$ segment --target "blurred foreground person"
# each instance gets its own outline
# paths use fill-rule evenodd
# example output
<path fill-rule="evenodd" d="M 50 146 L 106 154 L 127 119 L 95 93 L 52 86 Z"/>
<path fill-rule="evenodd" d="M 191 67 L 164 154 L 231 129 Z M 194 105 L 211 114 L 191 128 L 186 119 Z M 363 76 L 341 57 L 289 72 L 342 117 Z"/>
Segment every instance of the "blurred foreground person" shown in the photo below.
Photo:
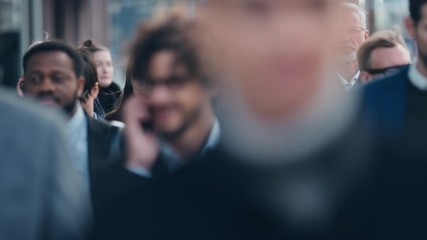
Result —
<path fill-rule="evenodd" d="M 84 192 L 83 187 L 77 179 L 77 176 L 66 156 L 66 149 L 59 117 L 31 103 L 27 103 L 0 89 L 0 108 L 2 112 L 0 119 L 0 146 L 1 150 L 0 173 L 0 239 L 17 240 L 25 239 L 32 240 L 76 240 L 85 239 L 87 227 L 87 211 L 86 206 L 80 197 Z"/>
<path fill-rule="evenodd" d="M 404 131 L 418 131 L 420 135 L 427 136 L 427 127 L 424 125 L 427 120 L 427 109 L 425 106 L 427 102 L 427 36 L 427 32 L 426 28 L 427 24 L 427 0 L 410 0 L 410 17 L 406 20 L 408 32 L 416 41 L 418 48 L 418 59 L 409 67 L 405 68 L 399 73 L 389 77 L 381 81 L 375 82 L 367 86 L 364 90 L 364 107 L 368 120 L 372 127 L 372 130 L 382 134 L 393 135 L 400 135 Z"/>
<path fill-rule="evenodd" d="M 135 95 L 127 100 L 123 112 L 123 118 L 126 125 L 125 132 L 126 136 L 127 160 L 126 169 L 121 167 L 109 172 L 99 183 L 105 187 L 98 198 L 102 200 L 107 209 L 100 209 L 101 215 L 109 213 L 108 202 L 113 202 L 114 198 L 128 192 L 132 189 L 137 190 L 149 180 L 153 178 L 161 178 L 173 172 L 192 161 L 198 161 L 207 151 L 216 147 L 219 140 L 220 128 L 212 107 L 212 101 L 216 91 L 212 84 L 203 73 L 201 64 L 192 35 L 194 31 L 194 25 L 175 16 L 159 23 L 143 28 L 133 47 L 130 65 L 135 67 L 131 74 Z"/>
<path fill-rule="evenodd" d="M 68 119 L 66 127 L 67 132 L 68 148 L 69 157 L 78 173 L 85 186 L 86 194 L 82 194 L 81 197 L 90 199 L 91 193 L 94 190 L 92 185 L 96 177 L 99 170 L 115 161 L 120 153 L 121 129 L 101 121 L 98 121 L 86 115 L 80 103 L 79 98 L 83 92 L 85 81 L 83 74 L 83 65 L 82 60 L 78 52 L 73 48 L 62 42 L 50 41 L 41 43 L 33 47 L 25 54 L 23 59 L 24 77 L 24 84 L 23 88 L 25 97 L 31 97 L 46 106 L 63 111 Z"/>
<path fill-rule="evenodd" d="M 357 53 L 362 43 L 367 40 L 369 36 L 369 32 L 367 29 L 367 21 L 366 12 L 356 4 L 352 3 L 343 3 L 342 6 L 340 21 L 343 21 L 341 41 L 338 50 L 338 76 L 347 91 L 349 91 L 354 87 L 360 83 L 359 80 L 360 73 L 357 58 Z"/>
<path fill-rule="evenodd" d="M 414 174 L 396 159 L 398 154 L 387 154 L 380 144 L 369 132 L 357 115 L 357 100 L 353 94 L 346 94 L 332 79 L 336 79 L 336 57 L 330 53 L 336 49 L 342 27 L 339 18 L 342 14 L 341 1 L 331 0 L 280 0 L 262 1 L 218 0 L 200 2 L 196 8 L 194 22 L 198 31 L 197 38 L 207 65 L 224 89 L 218 104 L 222 130 L 219 146 L 199 161 L 194 161 L 164 178 L 155 179 L 145 186 L 128 192 L 112 204 L 103 219 L 103 231 L 99 233 L 99 239 L 259 239 L 267 240 L 284 239 L 375 239 L 396 237 L 402 223 L 418 223 L 407 209 L 413 206 L 402 200 L 402 196 L 419 193 L 418 185 L 408 185 L 408 192 L 402 192 L 406 185 L 401 179 L 408 173 L 408 183 L 420 178 L 415 184 L 425 183 L 424 175 Z M 146 135 L 133 143 L 140 145 L 139 165 L 148 168 L 152 165 L 152 137 Z M 408 224 L 402 228 L 404 233 L 408 233 Z M 382 159 L 386 159 L 386 165 L 380 165 Z M 419 169 L 426 169 L 420 161 Z M 417 201 L 426 200 L 420 197 Z"/>
<path fill-rule="evenodd" d="M 100 87 L 100 91 L 98 99 L 102 107 L 103 113 L 97 111 L 97 114 L 103 118 L 106 114 L 110 113 L 113 109 L 119 98 L 121 94 L 121 89 L 117 84 L 113 82 L 114 70 L 113 62 L 110 50 L 103 46 L 95 44 L 92 40 L 88 40 L 83 43 L 83 47 L 92 53 L 93 60 L 97 68 L 97 72 L 98 80 Z"/>
<path fill-rule="evenodd" d="M 397 32 L 389 30 L 381 31 L 374 34 L 360 47 L 358 54 L 358 59 L 361 73 L 360 76 L 361 83 L 366 83 L 396 74 L 401 70 L 407 67 L 411 62 L 411 56 L 402 35 Z"/>

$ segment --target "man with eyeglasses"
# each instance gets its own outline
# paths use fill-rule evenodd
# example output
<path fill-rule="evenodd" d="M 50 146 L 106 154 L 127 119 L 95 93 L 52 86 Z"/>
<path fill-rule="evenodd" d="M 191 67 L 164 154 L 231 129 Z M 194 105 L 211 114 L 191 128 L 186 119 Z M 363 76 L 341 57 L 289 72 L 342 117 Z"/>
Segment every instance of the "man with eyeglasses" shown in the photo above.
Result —
<path fill-rule="evenodd" d="M 373 130 L 385 135 L 398 135 L 410 133 L 427 136 L 427 129 L 424 124 L 427 120 L 427 108 L 425 107 L 427 103 L 427 36 L 427 0 L 410 0 L 410 16 L 406 20 L 408 32 L 414 39 L 418 46 L 418 58 L 414 64 L 395 75 L 368 85 L 363 91 L 365 116 Z"/>
<path fill-rule="evenodd" d="M 366 83 L 386 77 L 392 76 L 408 66 L 411 62 L 411 55 L 401 34 L 391 30 L 385 30 L 373 34 L 360 48 L 358 54 L 358 59 L 361 73 L 360 76 L 361 83 Z"/>
<path fill-rule="evenodd" d="M 138 190 L 154 179 L 162 178 L 176 171 L 191 162 L 197 161 L 207 152 L 215 148 L 219 140 L 220 130 L 219 123 L 214 113 L 212 101 L 217 91 L 202 71 L 201 64 L 197 56 L 196 46 L 191 37 L 193 27 L 182 18 L 173 16 L 151 26 L 147 24 L 133 45 L 130 63 L 135 67 L 131 77 L 138 83 L 140 93 L 126 102 L 123 113 L 123 119 L 126 125 L 125 131 L 127 156 L 125 166 L 113 167 L 107 170 L 100 179 L 97 195 L 99 200 L 96 205 L 95 218 L 102 221 L 109 212 L 110 207 L 116 197 L 124 196 L 131 189 Z"/>
<path fill-rule="evenodd" d="M 337 50 L 337 72 L 339 80 L 343 85 L 346 91 L 350 91 L 355 86 L 359 84 L 359 75 L 360 77 L 359 65 L 357 59 L 357 52 L 362 43 L 368 39 L 369 35 L 369 31 L 367 30 L 366 13 L 357 5 L 353 3 L 342 3 L 341 7 L 343 11 L 341 11 L 341 18 L 343 22 L 341 26 L 342 28 L 341 42 Z"/>

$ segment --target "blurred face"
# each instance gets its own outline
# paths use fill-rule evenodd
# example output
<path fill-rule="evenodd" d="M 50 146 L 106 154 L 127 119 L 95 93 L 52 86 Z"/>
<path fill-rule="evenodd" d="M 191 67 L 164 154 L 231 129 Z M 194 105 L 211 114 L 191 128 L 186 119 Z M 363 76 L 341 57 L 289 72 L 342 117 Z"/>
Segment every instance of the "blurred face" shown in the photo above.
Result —
<path fill-rule="evenodd" d="M 328 63 L 328 54 L 332 50 L 332 46 L 338 42 L 337 35 L 332 31 L 333 15 L 337 0 L 219 0 L 209 1 L 198 9 L 198 16 L 203 33 L 201 42 L 205 44 L 206 56 L 209 56 L 210 64 L 216 73 L 222 74 L 218 79 L 224 79 L 228 89 L 236 87 L 253 111 L 261 117 L 270 118 L 281 118 L 298 109 L 318 90 Z"/>
<path fill-rule="evenodd" d="M 161 51 L 152 57 L 149 67 L 148 78 L 142 81 L 149 111 L 151 115 L 154 130 L 166 137 L 176 137 L 181 134 L 199 118 L 204 107 L 210 105 L 210 96 L 198 80 L 189 77 L 186 68 L 175 61 L 175 56 L 173 52 L 169 51 Z"/>
<path fill-rule="evenodd" d="M 62 108 L 68 115 L 73 115 L 75 111 L 78 98 L 83 93 L 84 82 L 83 78 L 77 78 L 76 73 L 75 75 L 73 61 L 69 58 L 67 54 L 60 51 L 52 51 L 34 54 L 28 61 L 24 77 L 24 86 L 25 96 L 33 97 L 41 103 L 51 107 Z"/>
<path fill-rule="evenodd" d="M 97 67 L 98 81 L 100 83 L 101 87 L 106 87 L 110 86 L 113 80 L 113 74 L 114 70 L 113 65 L 111 53 L 108 51 L 98 51 L 93 54 L 93 58 L 95 63 Z"/>
<path fill-rule="evenodd" d="M 135 79 L 131 79 L 131 83 L 134 95 L 143 95 L 144 93 L 144 88 L 143 84 L 139 81 Z"/>
<path fill-rule="evenodd" d="M 415 40 L 417 44 L 418 48 L 418 57 L 421 62 L 424 66 L 424 68 L 427 68 L 427 4 L 424 4 L 420 10 L 421 12 L 421 18 L 420 23 L 416 24 L 412 21 L 413 20 L 408 18 L 406 22 L 407 24 L 408 32 Z"/>
<path fill-rule="evenodd" d="M 375 49 L 371 54 L 370 61 L 370 69 L 361 72 L 361 80 L 364 82 L 368 82 L 372 80 L 382 78 L 393 74 L 399 71 L 402 67 L 411 63 L 410 54 L 408 50 L 399 44 L 394 47 L 390 48 L 386 48 L 384 47 Z"/>
<path fill-rule="evenodd" d="M 368 36 L 368 31 L 364 29 L 362 24 L 361 19 L 358 13 L 351 11 L 343 11 L 341 16 L 342 16 L 343 25 L 341 40 L 338 50 L 338 59 L 340 62 L 349 63 L 353 62 L 357 60 L 357 52 L 363 42 L 367 40 Z"/>

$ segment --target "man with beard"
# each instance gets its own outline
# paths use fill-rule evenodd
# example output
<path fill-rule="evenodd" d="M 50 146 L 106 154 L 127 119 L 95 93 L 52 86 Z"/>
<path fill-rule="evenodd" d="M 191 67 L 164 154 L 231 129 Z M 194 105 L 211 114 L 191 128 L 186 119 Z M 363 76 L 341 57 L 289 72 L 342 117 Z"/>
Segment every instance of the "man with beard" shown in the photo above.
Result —
<path fill-rule="evenodd" d="M 358 49 L 369 36 L 369 31 L 367 30 L 366 13 L 355 4 L 353 3 L 343 3 L 340 21 L 342 21 L 342 35 L 337 54 L 337 69 L 338 77 L 346 90 L 349 91 L 354 87 L 359 84 L 359 76 L 360 74 L 357 56 Z"/>
<path fill-rule="evenodd" d="M 192 24 L 177 16 L 173 16 L 153 25 L 148 24 L 141 31 L 132 48 L 131 65 L 135 66 L 132 75 L 134 89 L 139 89 L 139 93 L 127 101 L 123 114 L 126 125 L 125 131 L 126 137 L 127 159 L 126 169 L 121 166 L 113 167 L 106 171 L 99 183 L 98 199 L 102 200 L 96 205 L 101 206 L 95 213 L 97 219 L 104 219 L 103 215 L 108 212 L 109 204 L 117 197 L 127 193 L 131 189 L 139 189 L 154 178 L 162 178 L 173 172 L 192 161 L 197 161 L 208 151 L 216 147 L 220 133 L 219 123 L 214 114 L 212 102 L 216 92 L 215 88 L 209 80 L 203 73 L 201 63 L 197 54 L 195 43 L 191 37 L 193 29 Z M 145 159 L 150 159 L 150 162 L 140 162 Z"/>
<path fill-rule="evenodd" d="M 98 239 L 261 239 L 265 240 L 286 239 L 368 239 L 375 234 L 389 215 L 384 209 L 396 214 L 396 198 L 387 191 L 393 187 L 376 183 L 389 183 L 381 172 L 394 168 L 396 154 L 390 155 L 385 166 L 377 166 L 385 153 L 357 117 L 357 107 L 354 95 L 339 91 L 340 86 L 331 80 L 335 74 L 335 56 L 330 54 L 335 48 L 342 28 L 338 28 L 340 12 L 339 0 L 210 0 L 198 2 L 194 10 L 194 21 L 203 56 L 224 86 L 218 103 L 222 134 L 218 148 L 201 160 L 188 165 L 162 179 L 155 179 L 143 188 L 133 189 L 110 205 L 108 214 L 104 215 L 103 232 L 99 232 Z M 140 149 L 128 163 L 150 168 L 156 159 L 149 149 L 140 144 Z M 153 144 L 153 139 L 136 125 L 128 124 L 129 129 L 141 142 Z M 397 188 L 407 186 L 400 182 L 401 176 L 397 175 L 389 181 Z M 399 223 L 407 218 L 390 218 Z"/>
<path fill-rule="evenodd" d="M 148 31 L 142 32 L 140 37 L 136 41 L 131 58 L 134 69 L 132 78 L 137 80 L 141 93 L 129 101 L 124 112 L 125 122 L 130 125 L 126 132 L 128 147 L 128 166 L 132 166 L 134 161 L 138 167 L 139 156 L 146 153 L 146 149 L 140 148 L 141 144 L 131 145 L 141 139 L 138 134 L 144 133 L 150 135 L 154 134 L 160 137 L 160 146 L 152 146 L 168 159 L 169 171 L 183 164 L 185 160 L 197 159 L 208 150 L 215 147 L 219 139 L 219 123 L 214 114 L 212 102 L 216 92 L 214 87 L 203 72 L 195 44 L 191 36 L 194 27 L 182 18 L 176 16 L 166 19 L 161 23 L 153 26 Z M 139 127 L 139 131 L 134 130 Z"/>
<path fill-rule="evenodd" d="M 373 130 L 385 134 L 399 135 L 404 131 L 418 131 L 419 135 L 427 136 L 427 129 L 424 125 L 427 120 L 427 111 L 425 107 L 427 100 L 427 40 L 426 35 L 427 31 L 425 27 L 427 24 L 427 1 L 423 0 L 410 0 L 410 16 L 406 21 L 408 32 L 414 39 L 418 46 L 418 59 L 410 67 L 406 68 L 398 74 L 387 78 L 381 81 L 368 85 L 364 90 L 364 98 L 366 116 L 371 125 Z"/>
<path fill-rule="evenodd" d="M 83 74 L 83 64 L 79 54 L 74 48 L 62 42 L 49 41 L 35 45 L 27 51 L 23 58 L 24 78 L 23 89 L 25 97 L 31 97 L 45 106 L 63 111 L 68 119 L 66 131 L 68 140 L 68 150 L 69 156 L 84 185 L 87 195 L 80 196 L 89 202 L 91 194 L 94 190 L 93 183 L 97 176 L 97 172 L 114 160 L 113 155 L 117 153 L 121 137 L 121 129 L 93 119 L 87 116 L 79 102 L 79 98 L 83 92 L 85 81 Z"/>

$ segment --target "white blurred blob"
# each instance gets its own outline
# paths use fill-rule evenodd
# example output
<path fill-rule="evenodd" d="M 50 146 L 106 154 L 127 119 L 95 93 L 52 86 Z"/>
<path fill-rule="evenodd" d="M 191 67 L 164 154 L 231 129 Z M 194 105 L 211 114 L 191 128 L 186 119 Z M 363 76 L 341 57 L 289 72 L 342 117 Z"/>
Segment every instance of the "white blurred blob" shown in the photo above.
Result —
<path fill-rule="evenodd" d="M 252 161 L 259 164 L 268 164 L 286 161 L 292 162 L 312 154 L 338 138 L 342 132 L 350 127 L 351 121 L 355 118 L 357 105 L 356 95 L 348 94 L 345 98 L 336 93 L 343 91 L 338 86 L 329 81 L 324 81 L 324 85 L 314 98 L 307 104 L 306 108 L 302 109 L 297 113 L 282 120 L 270 121 L 261 118 L 254 114 L 235 90 L 222 100 L 226 103 L 220 103 L 222 110 L 219 114 L 223 131 L 223 138 L 225 145 L 232 151 L 236 152 L 246 160 Z"/>

